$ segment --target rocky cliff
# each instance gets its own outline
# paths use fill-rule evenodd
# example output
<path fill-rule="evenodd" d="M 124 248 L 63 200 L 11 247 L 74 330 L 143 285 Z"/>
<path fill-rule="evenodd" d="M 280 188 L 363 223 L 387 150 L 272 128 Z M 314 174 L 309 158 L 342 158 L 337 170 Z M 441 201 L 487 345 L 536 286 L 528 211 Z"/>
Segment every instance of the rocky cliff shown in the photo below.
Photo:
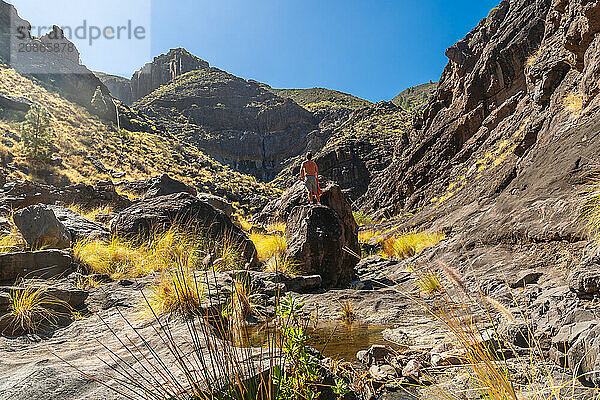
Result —
<path fill-rule="evenodd" d="M 598 158 L 596 127 L 597 111 L 596 84 L 592 78 L 600 66 L 596 61 L 599 49 L 589 37 L 595 34 L 597 3 L 573 1 L 504 1 L 463 39 L 446 51 L 449 61 L 441 77 L 436 95 L 424 111 L 423 118 L 409 136 L 409 144 L 396 146 L 395 162 L 381 173 L 358 203 L 366 210 L 384 210 L 391 216 L 405 209 L 416 209 L 425 207 L 427 214 L 442 215 L 477 201 L 479 205 L 489 207 L 487 214 L 514 212 L 511 217 L 502 218 L 502 227 L 507 230 L 532 230 L 522 222 L 540 213 L 551 217 L 553 231 L 563 224 L 558 217 L 573 202 L 578 175 Z M 576 227 L 563 226 L 562 235 L 575 235 Z M 483 224 L 480 229 L 498 231 L 498 223 L 491 226 Z M 530 235 L 542 238 L 552 234 L 530 231 Z"/>
<path fill-rule="evenodd" d="M 234 169 L 253 175 L 262 180 L 271 180 L 281 168 L 281 161 L 305 151 L 308 134 L 317 129 L 315 118 L 312 114 L 291 100 L 280 97 L 263 88 L 258 83 L 245 80 L 213 67 L 194 70 L 181 75 L 136 102 L 133 107 L 156 121 L 168 132 L 184 134 L 187 139 L 197 144 L 218 160 L 229 165 Z M 134 79 L 132 85 L 135 91 Z"/>
<path fill-rule="evenodd" d="M 412 115 L 390 102 L 382 102 L 375 105 L 355 110 L 343 108 L 333 108 L 326 112 L 322 110 L 317 114 L 322 118 L 319 125 L 319 134 L 313 134 L 307 148 L 314 152 L 320 175 L 326 179 L 337 182 L 345 191 L 351 200 L 355 200 L 365 193 L 372 178 L 387 167 L 392 161 L 396 142 L 407 143 L 407 134 L 411 127 Z M 280 173 L 274 182 L 277 186 L 290 187 L 299 177 L 299 170 L 302 159 L 298 158 Z"/>
<path fill-rule="evenodd" d="M 57 26 L 53 26 L 51 31 L 39 38 L 34 38 L 31 34 L 31 26 L 29 22 L 21 19 L 13 5 L 0 0 L 0 58 L 4 63 L 23 75 L 34 78 L 46 85 L 49 90 L 59 91 L 66 98 L 92 110 L 91 99 L 99 86 L 105 98 L 108 110 L 99 116 L 108 119 L 114 118 L 115 113 L 109 90 L 103 84 L 85 65 L 81 64 L 79 51 L 64 35 L 62 30 Z"/>

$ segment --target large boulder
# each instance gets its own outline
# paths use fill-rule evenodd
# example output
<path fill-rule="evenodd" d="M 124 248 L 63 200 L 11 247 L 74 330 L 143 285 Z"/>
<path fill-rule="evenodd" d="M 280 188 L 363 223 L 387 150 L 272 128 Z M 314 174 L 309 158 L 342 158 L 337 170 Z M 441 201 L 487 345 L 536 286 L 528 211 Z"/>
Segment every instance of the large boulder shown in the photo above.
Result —
<path fill-rule="evenodd" d="M 180 181 L 176 180 L 172 178 L 167 174 L 163 174 L 163 175 L 151 178 L 148 182 L 148 188 L 144 196 L 145 200 L 146 199 L 177 193 L 184 192 L 194 195 L 196 194 L 196 190 L 191 187 Z"/>
<path fill-rule="evenodd" d="M 295 207 L 308 204 L 308 198 L 305 185 L 302 181 L 297 181 L 294 185 L 287 190 L 282 196 L 277 199 L 273 200 L 266 205 L 260 214 L 255 217 L 255 221 L 261 223 L 267 223 L 275 221 L 281 221 L 286 222 L 291 212 Z"/>
<path fill-rule="evenodd" d="M 578 376 L 581 381 L 596 387 L 600 387 L 600 325 L 589 324 L 587 329 L 578 333 L 574 342 L 567 352 L 567 364 L 574 371 L 574 376 Z"/>
<path fill-rule="evenodd" d="M 352 281 L 355 277 L 355 267 L 360 258 L 360 248 L 358 242 L 358 227 L 352 215 L 351 208 L 338 185 L 329 185 L 322 198 L 323 205 L 307 205 L 294 207 L 287 220 L 286 229 L 286 237 L 288 241 L 287 256 L 298 263 L 304 274 L 317 274 L 322 276 L 324 287 L 341 287 Z"/>
<path fill-rule="evenodd" d="M 30 247 L 45 247 L 61 249 L 69 247 L 71 243 L 71 234 L 61 222 L 57 218 L 53 210 L 46 205 L 42 204 L 37 204 L 20 210 L 14 213 L 13 221 Z"/>
<path fill-rule="evenodd" d="M 201 193 L 197 196 L 200 200 L 209 204 L 214 207 L 214 208 L 223 212 L 229 217 L 231 217 L 234 211 L 233 205 L 228 201 L 224 198 L 207 193 Z"/>
<path fill-rule="evenodd" d="M 20 278 L 31 278 L 35 277 L 44 278 L 50 278 L 65 275 L 71 270 L 73 259 L 71 255 L 68 251 L 56 250 L 40 250 L 42 251 L 5 253 L 0 254 L 0 282 L 13 282 Z"/>
<path fill-rule="evenodd" d="M 262 223 L 267 223 L 277 221 L 287 221 L 292 211 L 295 207 L 309 204 L 306 188 L 302 181 L 297 181 L 280 197 L 268 203 L 261 212 L 254 218 L 255 222 Z M 322 204 L 338 207 L 340 212 L 344 215 L 352 215 L 351 208 L 343 192 L 341 191 L 340 186 L 332 182 L 323 183 L 321 178 L 321 187 L 323 191 L 321 198 Z"/>
<path fill-rule="evenodd" d="M 131 201 L 127 198 L 118 194 L 115 189 L 114 184 L 110 181 L 103 181 L 95 183 L 94 185 L 78 184 L 63 187 L 59 187 L 28 181 L 21 181 L 17 180 L 6 183 L 0 190 L 0 204 L 11 209 L 19 209 L 38 204 L 54 204 L 58 203 L 66 205 L 73 204 L 77 204 L 89 209 L 107 205 L 119 210 L 123 209 L 131 205 Z"/>
<path fill-rule="evenodd" d="M 73 241 L 85 239 L 107 239 L 110 233 L 105 227 L 97 223 L 87 219 L 70 209 L 61 206 L 49 205 L 47 207 L 52 210 L 57 218 L 66 228 L 69 232 Z"/>
<path fill-rule="evenodd" d="M 205 231 L 204 233 L 215 239 L 220 239 L 224 236 L 228 237 L 239 245 L 245 259 L 253 265 L 257 263 L 256 250 L 253 243 L 247 237 L 241 229 L 234 225 L 226 215 L 210 205 L 187 193 L 177 193 L 143 200 L 122 211 L 113 218 L 110 227 L 111 232 L 120 236 L 132 238 L 147 238 L 153 229 L 166 229 L 175 224 L 188 225 Z"/>

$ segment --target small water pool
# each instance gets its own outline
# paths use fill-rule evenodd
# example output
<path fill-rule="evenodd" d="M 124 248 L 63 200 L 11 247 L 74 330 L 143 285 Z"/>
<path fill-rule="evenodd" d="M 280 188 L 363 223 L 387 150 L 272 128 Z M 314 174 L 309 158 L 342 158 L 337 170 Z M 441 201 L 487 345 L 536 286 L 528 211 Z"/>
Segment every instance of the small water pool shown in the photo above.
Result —
<path fill-rule="evenodd" d="M 321 322 L 315 327 L 309 327 L 306 332 L 310 337 L 309 344 L 321 352 L 324 356 L 347 361 L 356 361 L 356 353 L 360 350 L 365 350 L 374 345 L 391 344 L 383 339 L 382 335 L 382 331 L 389 327 L 381 325 L 374 325 L 357 322 L 350 324 L 346 324 L 339 321 L 332 321 L 328 322 Z M 246 340 L 241 341 L 245 347 L 262 347 L 265 343 L 265 337 L 270 335 L 265 334 L 266 329 L 272 332 L 271 326 L 261 325 L 255 325 L 244 328 Z"/>

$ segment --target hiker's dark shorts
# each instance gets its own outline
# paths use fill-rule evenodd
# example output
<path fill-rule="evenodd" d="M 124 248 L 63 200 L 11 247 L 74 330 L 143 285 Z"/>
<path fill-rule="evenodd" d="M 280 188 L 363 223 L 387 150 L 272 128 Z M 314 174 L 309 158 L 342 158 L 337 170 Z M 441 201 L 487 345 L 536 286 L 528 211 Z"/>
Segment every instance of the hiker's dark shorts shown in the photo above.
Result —
<path fill-rule="evenodd" d="M 317 193 L 318 191 L 318 187 L 317 180 L 315 176 L 307 175 L 305 178 L 304 183 L 308 191 L 313 193 Z"/>

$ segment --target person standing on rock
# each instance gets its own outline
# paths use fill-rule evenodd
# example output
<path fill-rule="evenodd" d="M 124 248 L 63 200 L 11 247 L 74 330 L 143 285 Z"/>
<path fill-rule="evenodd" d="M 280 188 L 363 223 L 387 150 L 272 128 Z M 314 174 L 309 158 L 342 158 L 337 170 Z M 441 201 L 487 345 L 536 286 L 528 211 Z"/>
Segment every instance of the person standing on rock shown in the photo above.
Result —
<path fill-rule="evenodd" d="M 306 159 L 303 163 L 301 168 L 300 175 L 301 179 L 304 183 L 308 191 L 309 200 L 311 204 L 313 204 L 313 200 L 316 196 L 317 203 L 320 203 L 320 191 L 318 179 L 318 167 L 316 163 L 312 160 L 312 153 L 308 152 L 306 155 Z"/>

